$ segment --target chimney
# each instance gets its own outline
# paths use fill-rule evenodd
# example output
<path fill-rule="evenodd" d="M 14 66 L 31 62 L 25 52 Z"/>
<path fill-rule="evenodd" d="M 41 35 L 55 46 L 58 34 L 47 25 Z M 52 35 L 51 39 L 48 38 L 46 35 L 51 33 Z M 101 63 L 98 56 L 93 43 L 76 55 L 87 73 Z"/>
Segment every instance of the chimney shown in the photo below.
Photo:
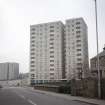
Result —
<path fill-rule="evenodd" d="M 104 46 L 103 50 L 105 51 L 105 43 Z"/>

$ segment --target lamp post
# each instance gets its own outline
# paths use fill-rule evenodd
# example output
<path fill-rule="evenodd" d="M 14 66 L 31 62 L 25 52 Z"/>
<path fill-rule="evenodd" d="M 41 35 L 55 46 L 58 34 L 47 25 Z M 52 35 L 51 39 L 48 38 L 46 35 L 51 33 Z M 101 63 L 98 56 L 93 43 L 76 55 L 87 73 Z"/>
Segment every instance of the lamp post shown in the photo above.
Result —
<path fill-rule="evenodd" d="M 99 49 L 98 36 L 98 24 L 97 11 L 97 0 L 94 0 L 95 4 L 95 11 L 96 25 L 96 36 L 97 50 L 97 63 L 98 77 L 98 98 L 101 98 L 101 79 L 100 74 L 99 61 Z"/>

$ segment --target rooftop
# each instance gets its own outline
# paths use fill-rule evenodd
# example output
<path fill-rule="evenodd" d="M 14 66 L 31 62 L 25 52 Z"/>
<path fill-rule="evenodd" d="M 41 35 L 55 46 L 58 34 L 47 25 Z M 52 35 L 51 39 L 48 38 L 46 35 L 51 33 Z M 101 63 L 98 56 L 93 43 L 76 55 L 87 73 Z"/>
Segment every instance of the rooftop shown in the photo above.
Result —
<path fill-rule="evenodd" d="M 99 52 L 99 57 L 105 56 L 105 48 L 103 48 L 103 50 L 100 54 Z M 97 56 L 94 57 L 90 59 L 93 59 L 97 57 Z"/>

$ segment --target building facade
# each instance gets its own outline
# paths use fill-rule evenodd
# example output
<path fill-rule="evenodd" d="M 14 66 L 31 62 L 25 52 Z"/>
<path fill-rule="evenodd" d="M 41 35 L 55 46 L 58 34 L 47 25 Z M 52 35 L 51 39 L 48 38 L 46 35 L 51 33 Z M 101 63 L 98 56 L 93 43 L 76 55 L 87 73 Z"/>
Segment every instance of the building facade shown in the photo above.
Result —
<path fill-rule="evenodd" d="M 89 62 L 88 53 L 88 41 L 87 30 L 87 26 L 83 19 L 82 18 L 78 18 L 76 19 L 72 19 L 66 20 L 65 29 L 65 49 L 66 53 L 65 56 L 66 54 L 65 60 L 66 60 L 65 64 L 65 68 L 66 74 L 67 79 L 76 78 L 80 79 L 81 78 L 86 78 L 88 75 L 89 65 L 88 60 Z"/>
<path fill-rule="evenodd" d="M 86 77 L 89 69 L 88 56 L 88 43 L 87 30 L 87 26 L 82 18 L 78 18 L 76 19 L 72 19 L 66 20 L 66 24 L 64 25 L 61 21 L 46 23 L 42 24 L 32 25 L 30 27 L 30 72 L 29 76 L 30 80 L 31 83 L 35 83 L 36 80 L 52 80 L 69 79 L 73 78 L 73 75 L 75 78 L 79 78 Z"/>
<path fill-rule="evenodd" d="M 19 75 L 19 64 L 17 63 L 12 63 L 6 62 L 8 63 L 0 63 L 0 80 L 13 80 L 18 79 Z"/>
<path fill-rule="evenodd" d="M 6 63 L 0 63 L 0 80 L 7 80 L 7 74 L 8 70 L 7 72 L 8 67 Z"/>
<path fill-rule="evenodd" d="M 63 26 L 62 22 L 58 21 L 59 22 L 44 23 L 46 24 L 31 25 L 30 28 L 30 75 L 31 83 L 34 82 L 35 82 L 35 80 L 56 80 L 64 78 L 64 72 L 63 74 L 64 69 L 63 62 L 64 52 L 63 54 L 64 46 L 63 48 L 64 42 L 63 38 L 64 36 L 64 24 Z"/>
<path fill-rule="evenodd" d="M 104 47 L 102 52 L 100 53 L 99 54 L 99 68 L 101 76 L 101 78 L 105 78 L 105 47 Z M 91 66 L 91 76 L 95 78 L 99 77 L 98 76 L 97 63 L 97 56 L 96 56 L 90 59 L 92 60 L 90 60 Z"/>

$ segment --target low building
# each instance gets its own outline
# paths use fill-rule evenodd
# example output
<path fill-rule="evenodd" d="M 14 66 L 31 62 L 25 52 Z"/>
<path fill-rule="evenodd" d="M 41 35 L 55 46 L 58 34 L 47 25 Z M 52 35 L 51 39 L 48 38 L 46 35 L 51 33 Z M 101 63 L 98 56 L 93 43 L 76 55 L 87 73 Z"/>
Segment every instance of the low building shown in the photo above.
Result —
<path fill-rule="evenodd" d="M 99 54 L 99 67 L 101 78 L 105 78 L 105 47 L 104 47 L 102 52 L 100 53 Z M 91 64 L 91 73 L 92 77 L 93 77 L 97 78 L 98 74 L 97 65 L 97 56 L 94 56 L 96 57 L 91 58 L 90 62 Z"/>
<path fill-rule="evenodd" d="M 6 80 L 8 79 L 2 80 L 0 80 L 0 85 L 4 86 L 2 87 L 9 86 L 13 86 L 11 87 L 16 86 L 29 86 L 29 73 L 20 73 L 17 79 L 10 79 Z"/>
<path fill-rule="evenodd" d="M 19 78 L 21 81 L 21 86 L 28 86 L 29 84 L 29 73 L 21 73 L 19 74 Z"/>

